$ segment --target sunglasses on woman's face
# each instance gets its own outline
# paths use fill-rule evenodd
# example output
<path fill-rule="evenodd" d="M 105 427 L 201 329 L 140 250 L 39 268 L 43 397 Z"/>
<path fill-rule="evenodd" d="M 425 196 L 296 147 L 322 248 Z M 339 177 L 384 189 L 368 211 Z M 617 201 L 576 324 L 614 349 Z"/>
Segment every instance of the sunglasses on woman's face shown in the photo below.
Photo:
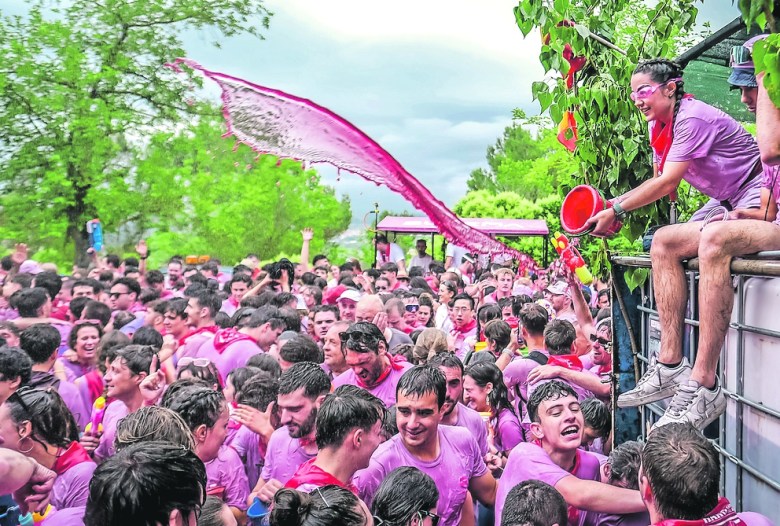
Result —
<path fill-rule="evenodd" d="M 630 93 L 630 98 L 632 101 L 643 100 L 647 99 L 653 95 L 658 89 L 666 85 L 670 82 L 682 80 L 681 78 L 671 78 L 666 81 L 662 83 L 657 84 L 653 86 L 648 85 L 640 87 L 639 89 Z"/>

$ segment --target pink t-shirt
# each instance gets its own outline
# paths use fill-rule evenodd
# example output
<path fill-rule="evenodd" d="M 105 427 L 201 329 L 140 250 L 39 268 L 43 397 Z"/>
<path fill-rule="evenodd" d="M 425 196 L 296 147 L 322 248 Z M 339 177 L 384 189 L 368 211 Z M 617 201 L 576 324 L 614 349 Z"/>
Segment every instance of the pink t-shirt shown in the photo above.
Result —
<path fill-rule="evenodd" d="M 719 200 L 733 200 L 754 171 L 760 159 L 758 146 L 754 138 L 734 119 L 722 111 L 701 101 L 689 98 L 682 100 L 674 125 L 674 139 L 669 151 L 666 161 L 671 162 L 691 161 L 683 178 L 695 188 L 709 197 Z M 659 163 L 660 157 L 654 154 L 654 162 Z M 656 123 L 650 122 L 651 130 Z"/>
<path fill-rule="evenodd" d="M 114 400 L 109 404 L 105 410 L 103 421 L 103 425 L 104 431 L 100 438 L 100 442 L 93 454 L 94 458 L 104 460 L 115 454 L 114 443 L 117 425 L 120 420 L 129 414 L 129 410 L 127 406 L 119 400 Z"/>
<path fill-rule="evenodd" d="M 774 198 L 776 203 L 780 203 L 780 166 L 771 166 L 764 164 L 763 166 L 762 187 L 770 190 L 771 194 Z M 775 219 L 774 223 L 780 225 L 780 212 Z"/>
<path fill-rule="evenodd" d="M 388 408 L 396 404 L 396 388 L 399 381 L 404 372 L 414 366 L 406 362 L 398 364 L 402 367 L 399 370 L 393 369 L 385 379 L 381 383 L 374 387 L 366 390 L 382 401 Z M 349 369 L 333 380 L 333 388 L 335 389 L 342 385 L 353 385 L 361 387 L 357 380 L 357 377 L 352 369 Z"/>
<path fill-rule="evenodd" d="M 202 343 L 197 352 L 199 358 L 206 358 L 212 361 L 219 371 L 223 382 L 227 377 L 227 375 L 235 369 L 240 367 L 244 367 L 250 358 L 255 355 L 263 352 L 253 341 L 246 339 L 241 339 L 227 345 L 221 353 L 217 351 L 214 345 L 214 337 Z"/>
<path fill-rule="evenodd" d="M 220 449 L 217 457 L 205 464 L 207 476 L 207 494 L 218 496 L 229 506 L 242 510 L 246 510 L 249 493 L 249 483 L 240 458 L 237 452 L 231 448 L 223 445 Z"/>
<path fill-rule="evenodd" d="M 87 461 L 74 465 L 61 474 L 55 479 L 51 494 L 51 505 L 58 510 L 80 506 L 85 506 L 89 495 L 89 486 L 93 473 L 97 467 L 96 463 L 92 461 Z"/>
<path fill-rule="evenodd" d="M 527 480 L 535 479 L 549 484 L 554 487 L 560 480 L 569 475 L 575 475 L 578 479 L 600 481 L 600 464 L 597 456 L 581 450 L 577 450 L 577 459 L 574 470 L 570 473 L 553 462 L 543 448 L 535 443 L 525 442 L 515 447 L 510 454 L 502 476 L 499 480 L 495 506 L 496 524 L 501 524 L 501 513 L 508 493 L 518 484 Z M 584 524 L 586 512 L 579 512 L 577 524 Z M 570 519 L 572 516 L 572 510 L 570 510 Z"/>
<path fill-rule="evenodd" d="M 508 409 L 503 409 L 499 414 L 497 419 L 491 422 L 494 434 L 493 441 L 494 446 L 498 452 L 509 452 L 520 443 L 524 441 L 523 434 L 518 417 L 513 412 Z"/>
<path fill-rule="evenodd" d="M 459 402 L 458 405 L 458 417 L 455 425 L 467 429 L 476 441 L 483 458 L 488 453 L 487 432 L 487 425 L 478 412 Z"/>
<path fill-rule="evenodd" d="M 441 526 L 455 526 L 460 523 L 462 508 L 468 493 L 470 480 L 485 475 L 488 471 L 476 442 L 469 432 L 463 428 L 450 426 L 439 426 L 440 454 L 438 458 L 430 462 L 421 461 L 407 450 L 400 435 L 396 435 L 388 441 L 380 445 L 372 456 L 369 467 L 356 473 L 353 482 L 359 490 L 361 497 L 369 506 L 382 480 L 394 469 L 404 466 L 416 467 L 433 478 L 440 495 L 436 513 L 441 517 Z"/>
<path fill-rule="evenodd" d="M 283 426 L 275 431 L 271 436 L 267 450 L 266 461 L 262 469 L 261 478 L 266 481 L 273 479 L 278 480 L 283 486 L 292 477 L 301 465 L 308 460 L 315 457 L 316 453 L 312 454 L 308 454 L 300 444 L 300 440 L 296 438 L 291 438 L 287 427 Z"/>
<path fill-rule="evenodd" d="M 249 481 L 249 487 L 254 488 L 260 477 L 260 473 L 264 466 L 265 462 L 264 447 L 261 451 L 259 435 L 254 432 L 245 426 L 241 426 L 237 431 L 229 444 L 238 454 L 242 461 Z"/>

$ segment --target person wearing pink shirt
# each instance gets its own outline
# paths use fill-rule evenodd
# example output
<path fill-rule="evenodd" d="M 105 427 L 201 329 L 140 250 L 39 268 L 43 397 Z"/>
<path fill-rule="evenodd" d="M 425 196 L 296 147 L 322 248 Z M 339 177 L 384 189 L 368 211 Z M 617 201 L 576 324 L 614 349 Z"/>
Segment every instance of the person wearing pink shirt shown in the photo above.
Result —
<path fill-rule="evenodd" d="M 57 509 L 62 509 L 86 505 L 90 479 L 97 465 L 78 442 L 79 429 L 72 415 L 54 388 L 42 390 L 25 387 L 15 392 L 0 408 L 0 436 L 2 447 L 16 450 L 58 474 L 52 489 L 51 504 Z"/>
<path fill-rule="evenodd" d="M 689 423 L 671 423 L 653 430 L 648 437 L 641 455 L 641 468 L 639 474 L 639 491 L 646 506 L 653 526 L 702 526 L 716 524 L 724 526 L 771 526 L 771 521 L 762 515 L 755 513 L 736 513 L 727 499 L 718 495 L 720 475 L 720 456 L 713 444 Z"/>
<path fill-rule="evenodd" d="M 520 482 L 536 479 L 549 484 L 562 494 L 569 507 L 569 524 L 583 526 L 588 511 L 603 513 L 633 513 L 645 509 L 639 492 L 610 486 L 600 483 L 600 458 L 580 449 L 584 424 L 577 395 L 570 386 L 556 379 L 541 386 L 532 394 L 528 404 L 528 411 L 531 421 L 529 441 L 520 444 L 512 450 L 499 483 L 495 509 L 496 524 L 501 524 L 501 514 L 509 491 Z"/>
<path fill-rule="evenodd" d="M 442 407 L 446 397 L 446 385 L 444 376 L 438 368 L 429 366 L 417 366 L 404 373 L 398 385 L 396 411 L 398 434 L 377 448 L 367 469 L 357 472 L 353 480 L 365 502 L 370 505 L 383 479 L 395 469 L 404 466 L 416 467 L 431 477 L 435 482 L 440 494 L 436 513 L 440 519 L 440 526 L 459 525 L 464 513 L 472 513 L 470 493 L 485 506 L 492 507 L 495 500 L 496 482 L 486 466 L 475 440 L 467 430 L 459 427 L 440 425 Z"/>
<path fill-rule="evenodd" d="M 219 311 L 221 306 L 220 298 L 213 292 L 203 288 L 187 299 L 187 306 L 185 310 L 187 317 L 187 323 L 191 329 L 184 337 L 179 339 L 176 354 L 179 359 L 185 357 L 197 357 L 200 346 L 213 337 L 218 329 L 213 319 Z"/>
<path fill-rule="evenodd" d="M 269 306 L 264 306 L 254 311 L 248 319 L 244 320 L 240 329 L 230 328 L 218 330 L 213 338 L 203 343 L 199 348 L 198 356 L 212 361 L 218 369 L 222 378 L 226 377 L 233 369 L 245 366 L 252 356 L 261 352 L 268 352 L 286 326 L 277 308 Z"/>
<path fill-rule="evenodd" d="M 250 495 L 250 501 L 257 495 L 263 502 L 270 503 L 275 493 L 289 481 L 303 463 L 314 458 L 317 454 L 316 435 L 316 420 L 319 409 L 331 388 L 331 383 L 326 373 L 316 364 L 309 362 L 301 362 L 294 365 L 282 374 L 279 380 L 279 390 L 277 405 L 281 427 L 273 432 L 268 443 L 266 461 L 262 470 L 260 479 Z"/>
<path fill-rule="evenodd" d="M 449 334 L 454 338 L 454 352 L 462 361 L 469 350 L 469 340 L 474 339 L 477 335 L 477 321 L 474 316 L 475 301 L 471 296 L 466 293 L 460 293 L 455 296 L 450 303 L 451 307 L 449 316 L 452 323 L 452 329 Z"/>
<path fill-rule="evenodd" d="M 239 274 L 234 275 L 226 287 L 230 295 L 222 304 L 220 310 L 231 316 L 239 309 L 241 300 L 250 288 L 252 288 L 252 278 L 246 274 L 239 273 Z"/>
<path fill-rule="evenodd" d="M 351 368 L 334 379 L 333 384 L 334 388 L 343 385 L 355 385 L 365 389 L 385 403 L 386 407 L 390 407 L 396 403 L 396 387 L 404 371 L 412 367 L 403 357 L 390 355 L 387 349 L 387 342 L 383 334 L 375 324 L 367 322 L 359 322 L 350 326 L 348 330 L 340 334 L 341 341 L 346 357 L 346 363 Z"/>
<path fill-rule="evenodd" d="M 318 450 L 316 457 L 303 463 L 284 486 L 288 488 L 309 492 L 316 488 L 332 484 L 347 488 L 357 494 L 357 489 L 352 486 L 352 478 L 356 471 L 368 467 L 371 456 L 382 441 L 382 424 L 384 419 L 385 409 L 381 401 L 363 390 L 364 396 L 349 393 L 350 389 L 360 390 L 352 386 L 342 386 L 339 390 L 326 396 L 317 414 L 316 423 L 316 442 Z"/>
<path fill-rule="evenodd" d="M 494 273 L 496 287 L 495 291 L 484 298 L 483 303 L 484 304 L 498 303 L 502 298 L 511 298 L 513 294 L 514 274 L 512 270 L 507 268 L 499 268 Z"/>

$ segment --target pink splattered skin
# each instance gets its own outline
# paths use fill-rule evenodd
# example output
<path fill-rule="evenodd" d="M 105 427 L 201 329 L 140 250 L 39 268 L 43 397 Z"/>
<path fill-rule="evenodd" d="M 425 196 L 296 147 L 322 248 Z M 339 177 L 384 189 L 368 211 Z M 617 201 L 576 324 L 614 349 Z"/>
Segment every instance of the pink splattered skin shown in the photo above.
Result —
<path fill-rule="evenodd" d="M 378 185 L 383 185 L 401 195 L 417 209 L 426 214 L 448 240 L 471 251 L 484 254 L 508 254 L 519 260 L 521 266 L 535 268 L 536 264 L 530 257 L 465 224 L 397 161 L 377 143 L 349 122 L 325 108 L 307 100 L 221 73 L 208 70 L 191 60 L 177 59 L 170 67 L 179 72 L 182 64 L 200 72 L 218 84 L 222 91 L 223 111 L 227 124 L 228 133 L 257 152 L 310 163 L 327 163 L 338 169 L 356 174 Z"/>

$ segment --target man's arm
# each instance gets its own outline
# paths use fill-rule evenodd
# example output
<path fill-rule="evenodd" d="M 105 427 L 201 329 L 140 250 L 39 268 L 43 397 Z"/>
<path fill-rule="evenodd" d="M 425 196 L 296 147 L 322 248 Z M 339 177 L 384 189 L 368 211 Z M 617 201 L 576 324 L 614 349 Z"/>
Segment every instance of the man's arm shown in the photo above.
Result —
<path fill-rule="evenodd" d="M 595 332 L 591 312 L 583 295 L 579 282 L 574 273 L 570 271 L 568 267 L 564 265 L 566 278 L 570 287 L 573 307 L 577 318 L 577 321 L 583 334 L 588 337 Z"/>
<path fill-rule="evenodd" d="M 308 227 L 301 231 L 302 237 L 302 244 L 300 258 L 300 263 L 303 272 L 309 272 L 310 242 L 313 238 L 313 228 Z"/>
<path fill-rule="evenodd" d="M 497 485 L 496 481 L 492 474 L 489 471 L 480 477 L 472 477 L 469 482 L 469 491 L 484 505 L 490 507 L 495 504 Z"/>
<path fill-rule="evenodd" d="M 29 508 L 34 511 L 42 511 L 48 504 L 51 490 L 57 474 L 44 467 L 34 460 L 10 449 L 0 449 L 0 494 L 8 494 L 13 493 L 14 499 L 25 511 Z"/>
<path fill-rule="evenodd" d="M 611 387 L 609 383 L 603 383 L 599 376 L 589 371 L 574 371 L 562 367 L 551 365 L 541 365 L 530 372 L 528 376 L 528 382 L 531 383 L 546 379 L 560 378 L 569 383 L 575 384 L 601 398 L 608 398 L 611 393 Z"/>
<path fill-rule="evenodd" d="M 135 248 L 139 256 L 139 265 L 138 269 L 141 277 L 145 276 L 147 268 L 147 259 L 149 251 L 145 240 L 141 239 L 137 244 Z"/>
<path fill-rule="evenodd" d="M 579 509 L 601 513 L 616 514 L 625 514 L 646 511 L 644 504 L 638 491 L 621 488 L 590 480 L 583 480 L 571 475 L 567 475 L 558 481 L 554 486 L 564 498 L 567 504 Z"/>
<path fill-rule="evenodd" d="M 767 164 L 772 165 L 780 164 L 780 110 L 774 104 L 769 97 L 764 84 L 764 73 L 757 74 L 758 94 L 756 109 L 756 119 L 757 139 L 762 161 Z"/>

